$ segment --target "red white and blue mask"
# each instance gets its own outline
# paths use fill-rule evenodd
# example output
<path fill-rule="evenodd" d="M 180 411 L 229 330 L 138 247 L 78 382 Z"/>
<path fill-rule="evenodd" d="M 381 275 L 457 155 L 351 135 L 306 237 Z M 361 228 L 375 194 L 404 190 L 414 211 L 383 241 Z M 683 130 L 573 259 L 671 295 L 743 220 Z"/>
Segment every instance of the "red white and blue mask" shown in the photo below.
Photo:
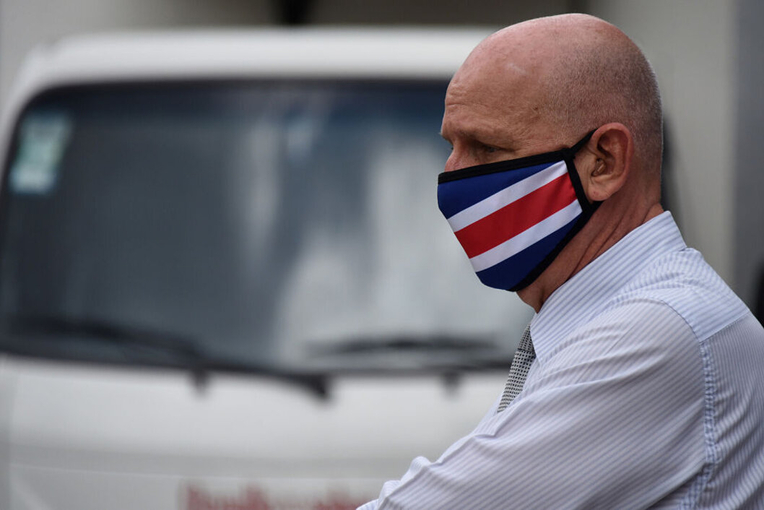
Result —
<path fill-rule="evenodd" d="M 475 166 L 440 174 L 438 178 L 438 205 L 465 251 L 481 282 L 490 287 L 514 291 L 520 290 L 533 282 L 549 265 L 564 247 L 591 217 L 599 203 L 590 203 L 586 197 L 573 161 L 575 155 L 591 137 L 592 131 L 571 148 L 522 158 Z"/>

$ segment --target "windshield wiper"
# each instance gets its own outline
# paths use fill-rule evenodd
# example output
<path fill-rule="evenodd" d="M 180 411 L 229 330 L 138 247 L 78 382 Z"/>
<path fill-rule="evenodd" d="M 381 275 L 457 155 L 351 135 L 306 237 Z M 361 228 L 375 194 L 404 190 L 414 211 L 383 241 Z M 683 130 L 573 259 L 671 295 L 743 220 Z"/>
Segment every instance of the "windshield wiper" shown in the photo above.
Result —
<path fill-rule="evenodd" d="M 468 336 L 432 335 L 396 335 L 388 337 L 359 337 L 348 340 L 323 343 L 314 343 L 310 348 L 311 352 L 316 355 L 349 354 L 398 351 L 415 352 L 446 352 L 471 353 L 486 351 L 496 352 L 500 347 L 495 341 Z"/>
<path fill-rule="evenodd" d="M 271 365 L 260 365 L 247 362 L 215 359 L 199 348 L 199 342 L 176 334 L 157 331 L 100 320 L 51 316 L 9 316 L 3 321 L 5 330 L 13 335 L 34 334 L 41 334 L 47 337 L 75 336 L 102 343 L 113 344 L 130 349 L 130 353 L 134 355 L 139 352 L 134 349 L 145 348 L 144 355 L 153 351 L 155 365 L 157 353 L 170 354 L 173 363 L 167 363 L 166 355 L 163 364 L 175 365 L 179 362 L 181 367 L 190 370 L 195 384 L 199 388 L 205 387 L 211 371 L 217 371 L 270 376 L 305 387 L 322 398 L 328 396 L 326 375 L 283 370 Z"/>
<path fill-rule="evenodd" d="M 514 353 L 510 349 L 492 339 L 484 337 L 433 334 L 431 335 L 397 335 L 386 337 L 356 337 L 349 340 L 320 343 L 315 341 L 308 349 L 312 355 L 318 357 L 379 355 L 383 358 L 377 366 L 400 367 L 413 367 L 447 373 L 477 370 L 507 369 Z M 384 358 L 385 356 L 393 356 L 396 358 Z M 396 356 L 402 353 L 405 357 Z"/>
<path fill-rule="evenodd" d="M 6 331 L 15 334 L 42 334 L 48 336 L 71 336 L 86 337 L 91 340 L 114 344 L 145 347 L 158 349 L 177 354 L 188 360 L 199 360 L 203 357 L 195 343 L 189 339 L 175 334 L 161 332 L 100 320 L 54 316 L 17 315 L 4 318 L 4 322 Z"/>

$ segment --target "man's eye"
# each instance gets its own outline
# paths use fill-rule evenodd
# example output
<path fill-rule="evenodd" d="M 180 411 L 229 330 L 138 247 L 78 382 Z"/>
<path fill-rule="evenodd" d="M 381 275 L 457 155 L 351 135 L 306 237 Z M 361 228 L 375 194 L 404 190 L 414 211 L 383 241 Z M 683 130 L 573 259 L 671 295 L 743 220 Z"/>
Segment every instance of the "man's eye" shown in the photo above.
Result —
<path fill-rule="evenodd" d="M 483 145 L 482 148 L 483 151 L 490 154 L 493 153 L 498 152 L 496 151 L 500 150 L 495 147 L 490 146 L 486 145 Z"/>

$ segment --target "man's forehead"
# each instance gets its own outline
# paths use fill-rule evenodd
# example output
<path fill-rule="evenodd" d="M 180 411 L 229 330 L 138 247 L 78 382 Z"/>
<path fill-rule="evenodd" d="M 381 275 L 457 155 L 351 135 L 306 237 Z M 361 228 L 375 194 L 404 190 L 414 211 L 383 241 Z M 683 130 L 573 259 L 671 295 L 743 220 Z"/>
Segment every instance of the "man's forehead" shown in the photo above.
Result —
<path fill-rule="evenodd" d="M 545 72 L 543 59 L 535 58 L 536 52 L 530 52 L 527 44 L 514 45 L 505 38 L 496 40 L 489 38 L 481 43 L 470 55 L 454 76 L 448 90 L 447 100 L 464 102 L 477 101 L 496 106 L 504 104 L 508 101 L 515 103 L 526 103 L 534 99 L 542 83 Z"/>
<path fill-rule="evenodd" d="M 541 100 L 542 87 L 534 72 L 513 61 L 506 61 L 491 65 L 465 65 L 455 75 L 448 88 L 445 100 L 447 114 L 449 108 L 466 107 L 488 115 L 495 114 L 510 115 L 525 110 L 538 111 L 537 105 Z"/>

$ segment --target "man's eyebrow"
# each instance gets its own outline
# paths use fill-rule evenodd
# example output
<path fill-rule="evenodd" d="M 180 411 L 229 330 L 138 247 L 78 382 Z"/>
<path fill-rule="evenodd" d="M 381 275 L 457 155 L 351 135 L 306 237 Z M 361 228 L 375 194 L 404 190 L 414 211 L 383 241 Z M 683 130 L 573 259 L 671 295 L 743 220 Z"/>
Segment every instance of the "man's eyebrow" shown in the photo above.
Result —
<path fill-rule="evenodd" d="M 510 144 L 507 140 L 503 140 L 490 130 L 484 131 L 477 129 L 460 129 L 457 134 L 457 136 L 469 142 L 475 142 L 492 146 L 501 146 L 510 149 L 509 145 L 514 146 L 514 142 Z M 452 143 L 451 137 L 452 133 L 445 133 L 441 130 L 439 133 L 441 137 L 449 143 Z"/>
<path fill-rule="evenodd" d="M 450 143 L 451 143 L 453 136 L 469 140 L 474 140 L 478 138 L 476 133 L 471 130 L 459 129 L 454 131 L 450 130 L 440 130 L 439 133 L 442 138 Z"/>

